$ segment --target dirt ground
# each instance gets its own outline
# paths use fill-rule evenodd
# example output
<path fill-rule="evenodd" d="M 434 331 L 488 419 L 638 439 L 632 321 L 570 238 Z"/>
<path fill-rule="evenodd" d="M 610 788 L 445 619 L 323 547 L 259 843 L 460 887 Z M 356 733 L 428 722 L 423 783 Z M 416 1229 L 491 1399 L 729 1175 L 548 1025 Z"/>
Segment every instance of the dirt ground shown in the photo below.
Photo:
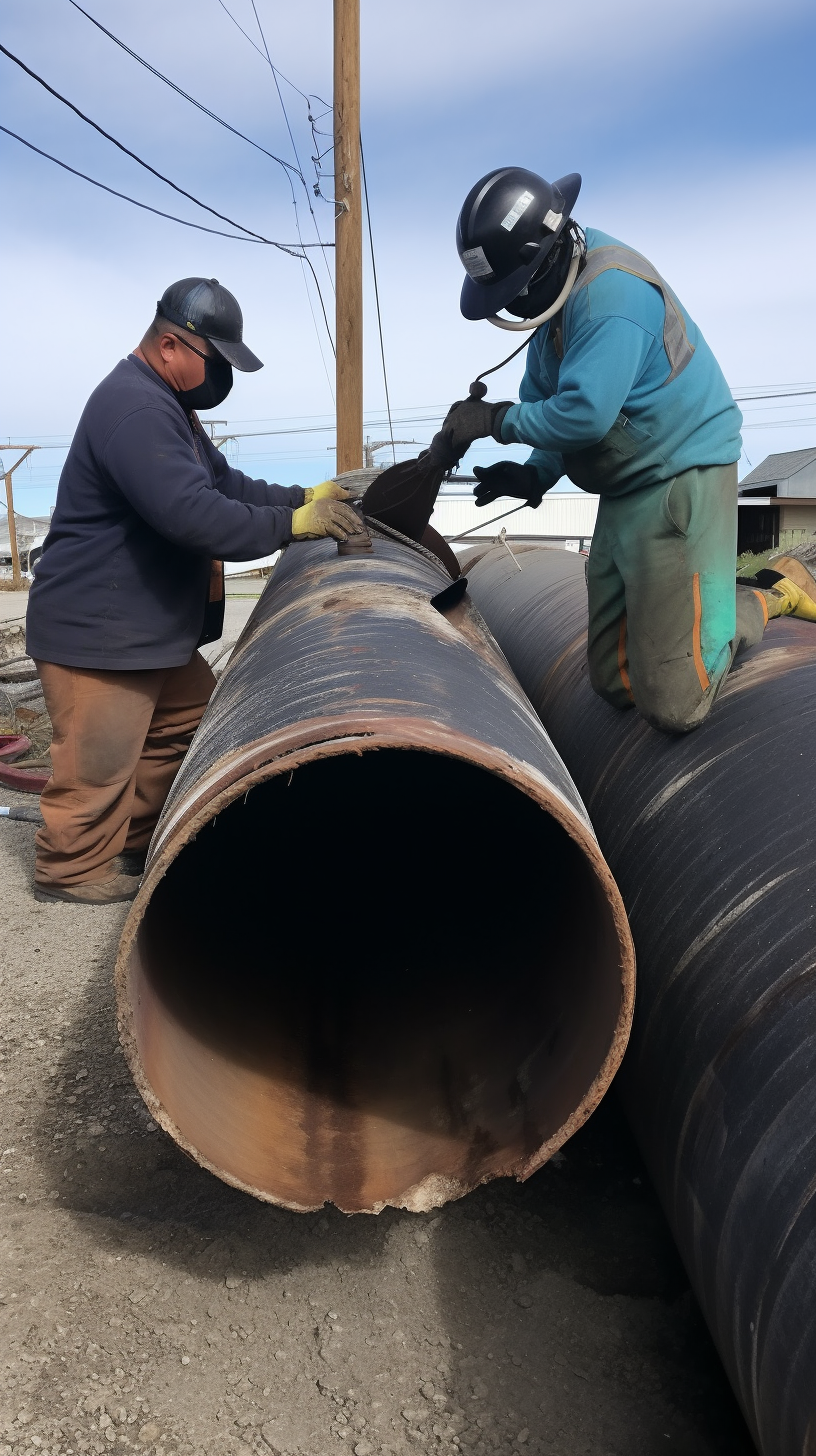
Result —
<path fill-rule="evenodd" d="M 161 1456 L 177 1453 L 394 1456 L 412 1452 L 628 1456 L 745 1456 L 752 1450 L 635 1149 L 611 1100 L 561 1155 L 526 1184 L 496 1183 L 433 1215 L 343 1216 L 331 1208 L 305 1217 L 260 1204 L 198 1169 L 150 1121 L 131 1083 L 117 1040 L 110 974 L 125 908 L 37 904 L 32 896 L 33 826 L 0 819 L 0 959 L 2 1026 L 0 1165 L 0 1455 L 139 1451 Z"/>

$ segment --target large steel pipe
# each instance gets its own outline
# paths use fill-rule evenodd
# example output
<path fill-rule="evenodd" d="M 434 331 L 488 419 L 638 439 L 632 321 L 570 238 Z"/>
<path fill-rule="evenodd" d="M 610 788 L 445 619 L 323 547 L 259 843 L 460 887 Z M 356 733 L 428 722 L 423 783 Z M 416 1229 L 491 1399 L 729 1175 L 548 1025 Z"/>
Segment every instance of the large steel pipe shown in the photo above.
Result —
<path fill-rule="evenodd" d="M 499 1175 L 529 1176 L 580 1126 L 602 1095 L 623 1054 L 631 1017 L 634 963 L 628 927 L 619 897 L 573 783 L 473 606 L 464 600 L 443 614 L 430 601 L 451 579 L 427 552 L 378 538 L 371 553 L 340 557 L 333 543 L 304 543 L 285 552 L 219 684 L 156 830 L 144 883 L 125 926 L 117 967 L 122 1036 L 134 1077 L 154 1117 L 201 1165 L 260 1198 L 305 1210 L 331 1200 L 345 1211 L 376 1211 L 388 1204 L 426 1210 Z"/>
<path fill-rule="evenodd" d="M 592 693 L 586 667 L 586 595 L 582 560 L 570 554 L 539 549 L 510 560 L 505 550 L 494 550 L 470 568 L 472 593 L 576 780 L 628 909 L 638 956 L 638 1003 L 630 1045 L 618 1084 L 701 1305 L 752 1430 L 765 1456 L 799 1456 L 816 1451 L 816 902 L 810 820 L 816 800 L 816 627 L 789 619 L 772 622 L 761 645 L 738 659 L 706 724 L 694 733 L 675 739 L 653 731 L 635 712 L 619 714 Z"/>

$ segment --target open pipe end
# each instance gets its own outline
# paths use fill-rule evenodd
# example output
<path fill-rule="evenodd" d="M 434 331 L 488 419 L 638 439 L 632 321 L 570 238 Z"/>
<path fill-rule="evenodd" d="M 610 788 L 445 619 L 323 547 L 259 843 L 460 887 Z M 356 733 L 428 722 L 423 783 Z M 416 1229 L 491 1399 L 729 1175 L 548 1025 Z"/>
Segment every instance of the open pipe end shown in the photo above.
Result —
<path fill-rule="evenodd" d="M 169 841 L 165 874 L 151 873 L 126 925 L 117 973 L 123 1039 L 135 1078 L 154 1116 L 191 1155 L 217 1175 L 261 1198 L 303 1211 L 332 1201 L 346 1212 L 376 1212 L 389 1204 L 419 1211 L 443 1204 L 495 1176 L 528 1177 L 587 1118 L 614 1074 L 628 1038 L 634 970 L 631 943 L 616 888 L 590 834 L 555 801 L 547 809 L 539 778 L 528 782 L 446 754 L 356 741 L 353 750 L 326 744 L 274 765 L 250 793 L 238 782 L 231 801 L 187 842 Z"/>

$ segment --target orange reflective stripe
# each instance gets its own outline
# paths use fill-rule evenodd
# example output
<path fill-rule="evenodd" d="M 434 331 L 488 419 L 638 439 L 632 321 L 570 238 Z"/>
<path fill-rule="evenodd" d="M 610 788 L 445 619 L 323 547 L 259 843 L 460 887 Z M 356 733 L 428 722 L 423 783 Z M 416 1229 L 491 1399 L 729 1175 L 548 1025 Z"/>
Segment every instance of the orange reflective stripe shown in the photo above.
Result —
<path fill-rule="evenodd" d="M 627 622 L 626 613 L 621 617 L 618 646 L 618 668 L 622 683 L 627 694 L 632 702 L 634 701 L 628 670 L 628 662 L 626 642 Z"/>
<path fill-rule="evenodd" d="M 769 612 L 767 600 L 763 592 L 753 588 L 755 596 L 760 600 L 764 616 L 764 625 L 767 626 L 769 619 Z"/>
<path fill-rule="evenodd" d="M 693 654 L 695 667 L 701 687 L 704 691 L 708 689 L 710 682 L 702 657 L 701 646 L 701 625 L 702 609 L 699 573 L 694 573 L 693 581 L 694 615 L 693 638 Z"/>

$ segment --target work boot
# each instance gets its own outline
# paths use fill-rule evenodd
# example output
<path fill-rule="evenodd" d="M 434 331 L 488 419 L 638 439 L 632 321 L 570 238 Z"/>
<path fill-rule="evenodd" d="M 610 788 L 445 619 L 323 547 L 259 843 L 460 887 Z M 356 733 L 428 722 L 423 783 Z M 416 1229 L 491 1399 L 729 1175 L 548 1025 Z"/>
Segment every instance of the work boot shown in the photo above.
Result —
<path fill-rule="evenodd" d="M 780 575 L 773 585 L 767 587 L 762 583 L 763 594 L 768 606 L 769 618 L 789 616 L 816 622 L 816 582 L 811 578 L 812 593 L 789 578 Z M 764 573 L 760 576 L 775 574 L 770 572 Z"/>
<path fill-rule="evenodd" d="M 59 901 L 84 904 L 107 904 L 133 900 L 137 894 L 141 880 L 141 876 L 118 873 L 107 880 L 69 885 L 62 885 L 55 882 L 35 880 L 35 900 L 40 901 Z"/>
<path fill-rule="evenodd" d="M 816 601 L 816 579 L 807 565 L 797 557 L 782 554 L 773 558 L 771 569 L 775 570 L 786 579 L 792 581 L 806 593 L 812 600 Z"/>

